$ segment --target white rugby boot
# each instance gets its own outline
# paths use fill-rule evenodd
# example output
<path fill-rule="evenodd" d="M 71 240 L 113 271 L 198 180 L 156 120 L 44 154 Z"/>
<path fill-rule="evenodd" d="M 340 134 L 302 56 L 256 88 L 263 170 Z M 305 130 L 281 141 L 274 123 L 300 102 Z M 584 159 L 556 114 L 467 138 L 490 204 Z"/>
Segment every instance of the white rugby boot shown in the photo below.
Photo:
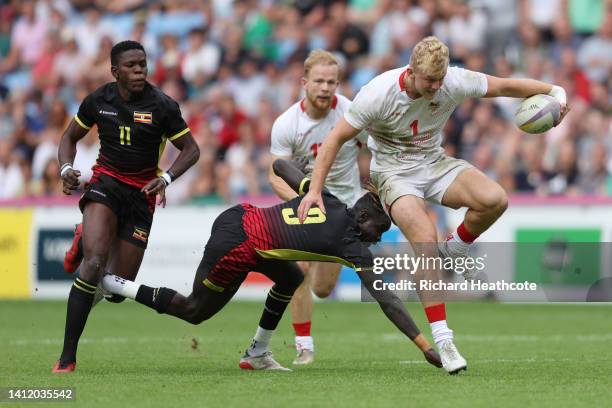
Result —
<path fill-rule="evenodd" d="M 463 370 L 467 370 L 467 364 L 466 360 L 462 357 L 451 339 L 447 339 L 440 342 L 438 346 L 439 353 L 442 361 L 443 367 L 449 374 L 453 375 L 458 373 Z"/>
<path fill-rule="evenodd" d="M 284 367 L 277 362 L 270 351 L 268 351 L 258 356 L 251 356 L 246 353 L 241 357 L 239 364 L 239 368 L 246 370 L 268 370 L 289 371 L 293 370 Z"/>

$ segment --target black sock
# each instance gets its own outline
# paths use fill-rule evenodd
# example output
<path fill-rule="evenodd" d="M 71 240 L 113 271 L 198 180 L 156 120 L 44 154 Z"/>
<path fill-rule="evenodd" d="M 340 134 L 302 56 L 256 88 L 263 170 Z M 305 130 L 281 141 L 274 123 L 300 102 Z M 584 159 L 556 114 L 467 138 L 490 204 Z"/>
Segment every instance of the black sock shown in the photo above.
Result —
<path fill-rule="evenodd" d="M 283 294 L 277 287 L 275 284 L 269 291 L 265 304 L 264 310 L 260 319 L 259 326 L 264 329 L 269 330 L 275 330 L 279 322 L 280 321 L 287 306 L 291 300 L 292 295 Z"/>
<path fill-rule="evenodd" d="M 159 288 L 155 288 L 144 285 L 140 285 L 135 300 L 144 305 L 154 309 L 159 313 L 164 313 L 166 312 L 171 301 L 177 292 L 171 289 L 163 287 Z"/>
<path fill-rule="evenodd" d="M 81 278 L 77 278 L 72 287 L 68 299 L 63 350 L 60 359 L 62 363 L 76 362 L 76 357 L 78 342 L 83 331 L 90 311 L 92 307 L 96 286 L 92 283 L 85 281 Z"/>

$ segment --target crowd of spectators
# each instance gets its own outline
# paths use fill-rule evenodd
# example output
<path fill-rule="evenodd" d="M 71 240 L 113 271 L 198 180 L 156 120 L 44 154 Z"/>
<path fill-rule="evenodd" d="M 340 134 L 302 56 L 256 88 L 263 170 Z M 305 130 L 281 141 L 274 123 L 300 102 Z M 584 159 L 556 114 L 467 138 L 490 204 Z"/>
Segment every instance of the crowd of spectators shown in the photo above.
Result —
<path fill-rule="evenodd" d="M 450 154 L 468 160 L 511 192 L 545 195 L 612 195 L 612 135 L 610 101 L 612 61 L 612 3 L 605 0 L 530 0 L 508 1 L 486 0 L 293 0 L 0 0 L 0 199 L 62 196 L 56 152 L 60 137 L 84 96 L 111 80 L 109 55 L 112 44 L 128 38 L 142 42 L 148 54 L 149 80 L 180 103 L 183 114 L 201 148 L 201 157 L 196 166 L 173 184 L 167 197 L 170 203 L 235 202 L 244 195 L 255 196 L 272 194 L 267 178 L 271 126 L 278 115 L 301 98 L 302 63 L 311 49 L 322 48 L 335 52 L 341 60 L 343 73 L 339 92 L 350 98 L 377 73 L 407 64 L 413 46 L 426 35 L 434 34 L 450 47 L 452 64 L 503 77 L 530 77 L 558 84 L 566 89 L 571 110 L 564 122 L 543 135 L 525 135 L 512 123 L 518 100 L 508 98 L 465 100 L 445 127 L 445 146 Z M 98 134 L 93 131 L 79 143 L 75 165 L 86 181 L 98 152 Z M 178 153 L 168 146 L 159 167 L 166 168 Z"/>

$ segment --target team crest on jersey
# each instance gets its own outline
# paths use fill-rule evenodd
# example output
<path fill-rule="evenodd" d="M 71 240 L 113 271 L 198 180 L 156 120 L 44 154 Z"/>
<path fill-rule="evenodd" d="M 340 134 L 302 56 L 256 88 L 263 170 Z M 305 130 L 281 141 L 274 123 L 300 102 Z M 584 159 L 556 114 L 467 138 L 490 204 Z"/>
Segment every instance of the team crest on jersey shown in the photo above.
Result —
<path fill-rule="evenodd" d="M 429 108 L 432 113 L 436 111 L 440 106 L 440 103 L 438 102 L 430 102 L 429 104 Z"/>
<path fill-rule="evenodd" d="M 133 238 L 135 238 L 145 243 L 147 242 L 148 238 L 148 232 L 140 228 L 136 227 L 134 229 Z"/>
<path fill-rule="evenodd" d="M 134 111 L 134 122 L 137 123 L 152 124 L 152 112 L 140 112 Z"/>

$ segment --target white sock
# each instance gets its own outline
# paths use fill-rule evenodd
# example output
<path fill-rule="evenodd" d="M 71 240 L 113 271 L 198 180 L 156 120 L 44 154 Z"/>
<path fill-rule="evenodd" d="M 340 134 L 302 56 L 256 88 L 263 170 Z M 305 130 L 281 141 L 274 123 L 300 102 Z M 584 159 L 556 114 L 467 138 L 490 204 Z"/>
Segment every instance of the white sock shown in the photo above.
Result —
<path fill-rule="evenodd" d="M 104 289 L 112 293 L 131 299 L 135 299 L 139 288 L 140 284 L 127 280 L 115 275 L 108 274 L 103 277 L 102 284 Z"/>
<path fill-rule="evenodd" d="M 441 342 L 448 340 L 453 340 L 453 331 L 448 328 L 446 320 L 441 320 L 431 323 L 430 324 L 433 338 L 437 346 L 439 347 Z"/>
<path fill-rule="evenodd" d="M 257 330 L 250 347 L 246 352 L 251 356 L 258 356 L 263 354 L 269 350 L 269 343 L 274 332 L 274 330 L 270 330 L 264 329 L 258 326 Z"/>
<path fill-rule="evenodd" d="M 451 234 L 451 235 L 447 240 L 447 247 L 452 255 L 465 255 L 468 253 L 471 243 L 464 242 L 458 235 L 457 230 Z"/>
<path fill-rule="evenodd" d="M 314 351 L 314 341 L 312 336 L 295 336 L 295 340 L 296 348 L 299 352 L 302 349 L 306 349 L 312 351 Z"/>

